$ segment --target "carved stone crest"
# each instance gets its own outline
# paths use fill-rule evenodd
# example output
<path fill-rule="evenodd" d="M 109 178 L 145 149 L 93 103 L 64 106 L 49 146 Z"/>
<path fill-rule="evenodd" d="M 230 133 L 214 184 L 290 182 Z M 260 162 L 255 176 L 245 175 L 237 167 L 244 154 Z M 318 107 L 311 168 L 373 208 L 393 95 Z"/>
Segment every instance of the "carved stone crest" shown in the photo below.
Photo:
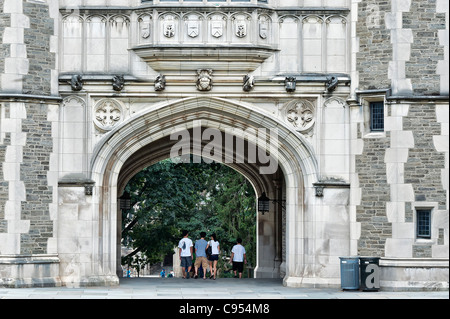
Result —
<path fill-rule="evenodd" d="M 141 27 L 141 37 L 144 39 L 146 39 L 150 37 L 150 26 L 151 28 L 150 24 L 142 24 Z"/>
<path fill-rule="evenodd" d="M 151 33 L 151 18 L 149 15 L 145 15 L 141 17 L 140 17 L 138 21 L 139 21 L 140 33 L 142 39 L 147 39 L 150 37 Z"/>
<path fill-rule="evenodd" d="M 284 115 L 287 121 L 298 131 L 302 133 L 306 133 L 310 131 L 315 124 L 315 106 L 311 101 L 307 100 L 295 100 L 286 104 L 284 108 Z"/>
<path fill-rule="evenodd" d="M 188 35 L 189 37 L 194 38 L 198 36 L 199 36 L 200 32 L 200 25 L 199 21 L 188 21 L 187 25 L 187 29 Z"/>
<path fill-rule="evenodd" d="M 259 34 L 262 39 L 267 39 L 269 30 L 269 23 L 265 20 L 261 20 L 259 24 Z"/>
<path fill-rule="evenodd" d="M 235 23 L 235 29 L 236 27 L 235 33 L 237 37 L 242 38 L 246 36 L 247 34 L 247 22 L 246 24 L 245 20 L 236 20 Z"/>
<path fill-rule="evenodd" d="M 210 69 L 200 69 L 196 71 L 198 76 L 197 79 L 196 86 L 199 91 L 209 91 L 212 89 L 213 83 L 212 77 L 213 71 Z"/>
<path fill-rule="evenodd" d="M 119 102 L 110 99 L 100 100 L 95 107 L 94 112 L 95 115 L 94 122 L 99 129 L 103 131 L 107 131 L 111 130 L 114 126 L 122 120 L 123 110 Z"/>
<path fill-rule="evenodd" d="M 212 21 L 211 24 L 211 33 L 213 37 L 218 38 L 222 37 L 224 28 L 223 22 L 221 21 Z"/>
<path fill-rule="evenodd" d="M 171 20 L 167 21 L 166 20 L 163 24 L 163 33 L 165 37 L 170 38 L 174 37 L 175 35 L 175 22 Z"/>

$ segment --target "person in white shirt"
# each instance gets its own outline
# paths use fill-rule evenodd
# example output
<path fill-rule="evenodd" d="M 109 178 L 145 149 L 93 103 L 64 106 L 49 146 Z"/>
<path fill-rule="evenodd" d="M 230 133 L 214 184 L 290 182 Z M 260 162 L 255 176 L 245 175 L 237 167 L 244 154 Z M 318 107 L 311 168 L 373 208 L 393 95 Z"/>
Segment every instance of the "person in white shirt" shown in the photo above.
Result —
<path fill-rule="evenodd" d="M 216 238 L 216 234 L 214 233 L 210 236 L 211 240 L 208 243 L 206 250 L 211 247 L 211 254 L 208 258 L 210 265 L 210 270 L 211 274 L 210 275 L 210 279 L 216 279 L 217 265 L 219 257 L 220 251 L 220 245 Z"/>
<path fill-rule="evenodd" d="M 188 238 L 188 232 L 189 231 L 183 230 L 182 234 L 183 238 L 180 240 L 178 245 L 180 256 L 182 271 L 184 280 L 185 279 L 189 279 L 189 274 L 191 270 L 193 257 L 193 244 L 192 240 Z"/>
<path fill-rule="evenodd" d="M 231 261 L 233 265 L 234 277 L 237 278 L 237 272 L 239 272 L 239 278 L 242 278 L 242 274 L 244 265 L 244 263 L 247 264 L 246 255 L 246 251 L 244 246 L 242 246 L 242 240 L 243 239 L 239 238 L 237 240 L 237 244 L 233 246 L 231 256 Z"/>

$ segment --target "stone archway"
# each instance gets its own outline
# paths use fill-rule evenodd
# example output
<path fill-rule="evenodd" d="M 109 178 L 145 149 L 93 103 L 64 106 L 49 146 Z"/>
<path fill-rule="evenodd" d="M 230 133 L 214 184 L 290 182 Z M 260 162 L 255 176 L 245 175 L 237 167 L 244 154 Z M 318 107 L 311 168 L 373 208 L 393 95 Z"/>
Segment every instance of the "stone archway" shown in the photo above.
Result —
<path fill-rule="evenodd" d="M 313 183 L 317 181 L 317 164 L 312 149 L 301 135 L 267 113 L 258 110 L 250 105 L 218 98 L 193 97 L 171 102 L 167 102 L 148 108 L 117 127 L 101 140 L 92 156 L 92 180 L 96 182 L 94 208 L 98 216 L 98 242 L 97 253 L 99 268 L 105 276 L 111 276 L 116 273 L 116 267 L 117 234 L 117 217 L 118 207 L 117 198 L 124 186 L 127 179 L 144 166 L 168 157 L 168 137 L 176 130 L 190 130 L 195 128 L 196 123 L 201 123 L 201 127 L 212 128 L 224 131 L 226 127 L 238 128 L 236 137 L 246 141 L 247 136 L 239 134 L 249 128 L 277 129 L 278 135 L 278 164 L 283 177 L 286 201 L 286 259 L 282 267 L 286 283 L 291 278 L 301 276 L 304 262 L 305 236 L 303 221 L 305 210 L 305 196 L 314 192 Z M 232 165 L 252 182 L 258 195 L 264 192 L 273 199 L 277 196 L 272 177 L 263 177 L 255 172 L 257 166 L 245 165 Z M 273 275 L 273 265 L 274 253 L 266 259 L 259 256 L 257 273 L 262 277 Z M 261 218 L 258 223 L 265 220 Z"/>
<path fill-rule="evenodd" d="M 281 229 L 282 217 L 282 210 L 275 206 L 271 206 L 271 212 L 264 214 L 257 213 L 256 224 L 258 237 L 256 245 L 257 247 L 257 264 L 255 270 L 256 277 L 265 278 L 280 278 L 280 267 L 282 259 L 282 233 Z M 128 182 L 133 176 L 144 168 L 152 165 L 164 159 L 170 158 L 170 153 L 177 141 L 171 140 L 168 135 L 158 140 L 148 144 L 128 158 L 122 167 L 118 179 L 117 189 L 119 195 L 123 193 L 123 190 Z M 272 174 L 260 174 L 259 167 L 260 163 L 256 163 L 252 164 L 248 162 L 246 157 L 245 163 L 231 163 L 225 164 L 225 160 L 219 161 L 221 163 L 232 168 L 246 178 L 252 185 L 256 194 L 266 193 L 273 199 L 281 198 L 278 187 L 282 187 L 284 183 L 284 177 L 278 166 Z M 117 263 L 118 275 L 120 275 L 120 256 L 121 248 L 120 241 L 122 220 L 121 219 L 121 214 L 118 210 L 117 216 L 118 220 L 117 241 Z M 205 153 L 202 153 L 201 150 L 192 150 L 191 154 L 211 160 Z M 187 131 L 191 137 L 194 135 L 193 131 L 196 130 L 205 132 L 209 128 L 201 127 L 195 127 Z M 221 141 L 225 141 L 225 133 L 221 132 Z M 249 146 L 245 147 L 249 142 L 245 142 L 244 148 L 249 150 Z M 203 147 L 207 147 L 206 141 L 203 141 Z"/>

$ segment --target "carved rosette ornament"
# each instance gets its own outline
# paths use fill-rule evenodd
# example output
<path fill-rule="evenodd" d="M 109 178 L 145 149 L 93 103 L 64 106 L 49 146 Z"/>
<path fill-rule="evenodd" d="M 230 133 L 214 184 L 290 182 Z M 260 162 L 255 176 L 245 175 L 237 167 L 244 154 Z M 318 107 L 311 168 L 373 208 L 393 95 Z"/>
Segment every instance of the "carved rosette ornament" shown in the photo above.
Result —
<path fill-rule="evenodd" d="M 97 128 L 101 131 L 109 131 L 113 129 L 118 123 L 122 121 L 123 117 L 123 108 L 119 102 L 114 100 L 109 99 L 105 99 L 98 102 L 94 109 L 94 122 Z"/>
<path fill-rule="evenodd" d="M 308 100 L 296 100 L 288 102 L 284 107 L 283 111 L 285 119 L 299 132 L 303 134 L 307 134 L 311 131 L 315 124 L 315 108 L 314 103 Z"/>

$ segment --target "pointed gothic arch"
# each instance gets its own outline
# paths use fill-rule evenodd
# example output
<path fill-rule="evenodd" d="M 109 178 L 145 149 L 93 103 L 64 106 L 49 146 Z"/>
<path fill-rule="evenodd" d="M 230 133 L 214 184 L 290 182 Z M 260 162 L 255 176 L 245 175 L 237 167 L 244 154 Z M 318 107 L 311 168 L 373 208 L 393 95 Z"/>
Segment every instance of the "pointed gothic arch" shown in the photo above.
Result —
<path fill-rule="evenodd" d="M 313 183 L 318 180 L 317 163 L 312 148 L 302 135 L 269 114 L 248 104 L 220 98 L 200 97 L 191 97 L 162 103 L 150 107 L 117 126 L 103 138 L 93 152 L 91 164 L 91 179 L 95 181 L 98 201 L 95 205 L 99 218 L 99 262 L 104 269 L 114 273 L 116 268 L 117 218 L 118 206 L 117 199 L 125 185 L 125 181 L 133 176 L 135 172 L 153 162 L 166 158 L 170 148 L 167 143 L 169 135 L 175 130 L 185 129 L 190 130 L 195 128 L 197 123 L 206 128 L 213 128 L 223 131 L 226 127 L 239 128 L 238 133 L 249 128 L 276 128 L 278 133 L 278 164 L 283 177 L 286 203 L 286 221 L 284 238 L 286 245 L 285 259 L 276 274 L 285 274 L 285 280 L 300 276 L 303 270 L 305 247 L 304 215 L 306 210 L 305 199 L 314 193 Z M 234 165 L 234 167 L 253 183 L 258 196 L 265 192 L 272 198 L 277 196 L 272 177 L 263 176 L 257 173 L 256 167 L 249 165 Z M 258 276 L 264 277 L 274 275 L 269 260 L 261 260 L 256 271 Z M 275 233 L 273 225 L 269 232 Z M 235 136 L 244 140 L 246 136 Z"/>

